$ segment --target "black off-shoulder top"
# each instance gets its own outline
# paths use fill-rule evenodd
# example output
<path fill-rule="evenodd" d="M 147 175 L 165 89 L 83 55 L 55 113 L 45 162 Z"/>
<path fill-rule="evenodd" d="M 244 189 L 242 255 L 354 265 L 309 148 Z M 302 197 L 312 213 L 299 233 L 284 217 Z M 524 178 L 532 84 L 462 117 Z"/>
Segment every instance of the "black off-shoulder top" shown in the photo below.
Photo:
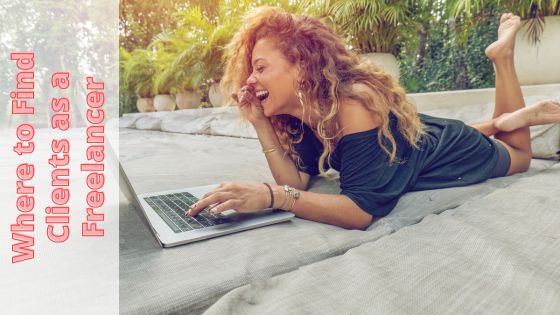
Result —
<path fill-rule="evenodd" d="M 434 189 L 462 186 L 478 183 L 490 178 L 497 162 L 498 153 L 495 142 L 478 131 L 458 120 L 446 119 L 418 114 L 425 127 L 426 133 L 421 139 L 418 148 L 411 147 L 398 130 L 396 117 L 390 113 L 390 129 L 395 139 L 397 147 L 397 158 L 393 163 L 389 163 L 389 157 L 377 143 L 378 128 L 345 135 L 341 138 L 333 153 L 329 156 L 332 168 L 340 172 L 340 193 L 349 197 L 362 209 L 375 217 L 385 216 L 394 208 L 401 196 L 410 191 Z M 323 146 L 309 127 L 303 123 L 303 140 L 294 146 L 301 158 L 302 165 L 298 166 L 299 170 L 312 175 L 319 174 L 318 165 L 319 157 L 323 150 Z M 384 138 L 384 143 L 389 147 L 389 142 Z M 325 170 L 330 167 L 325 163 Z"/>

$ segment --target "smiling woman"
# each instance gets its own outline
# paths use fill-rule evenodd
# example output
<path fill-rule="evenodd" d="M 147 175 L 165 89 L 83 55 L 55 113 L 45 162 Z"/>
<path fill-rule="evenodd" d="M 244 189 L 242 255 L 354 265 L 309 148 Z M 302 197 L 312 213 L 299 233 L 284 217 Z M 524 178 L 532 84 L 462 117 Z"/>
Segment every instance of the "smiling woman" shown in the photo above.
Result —
<path fill-rule="evenodd" d="M 420 114 L 406 98 L 405 92 L 392 77 L 375 66 L 362 62 L 357 55 L 348 49 L 334 31 L 313 17 L 292 15 L 278 8 L 262 7 L 250 13 L 230 44 L 230 52 L 222 87 L 232 87 L 231 97 L 238 106 L 242 116 L 254 125 L 276 185 L 266 185 L 255 183 L 223 183 L 218 189 L 205 195 L 186 215 L 196 215 L 207 206 L 214 205 L 211 211 L 216 212 L 232 209 L 242 212 L 255 212 L 268 207 L 291 211 L 298 217 L 348 228 L 363 229 L 375 218 L 387 215 L 395 206 L 401 196 L 410 191 L 471 185 L 494 177 L 509 175 L 527 170 L 531 157 L 528 125 L 560 121 L 560 105 L 552 101 L 526 110 L 513 63 L 513 47 L 520 19 L 508 13 L 502 16 L 497 40 L 485 51 L 496 67 L 496 103 L 492 120 L 472 127 L 456 120 L 443 119 Z M 306 192 L 310 177 L 324 173 L 330 167 L 340 172 L 340 195 L 329 195 Z"/>
<path fill-rule="evenodd" d="M 250 76 L 246 82 L 248 86 L 254 87 L 257 97 L 260 101 L 264 111 L 265 116 L 269 117 L 284 114 L 291 114 L 288 109 L 291 109 L 284 104 L 297 103 L 296 95 L 293 93 L 294 87 L 294 79 L 297 75 L 298 71 L 297 66 L 288 61 L 280 51 L 276 47 L 276 41 L 271 38 L 264 38 L 256 43 L 253 49 L 252 60 L 252 67 L 254 70 L 254 75 Z"/>

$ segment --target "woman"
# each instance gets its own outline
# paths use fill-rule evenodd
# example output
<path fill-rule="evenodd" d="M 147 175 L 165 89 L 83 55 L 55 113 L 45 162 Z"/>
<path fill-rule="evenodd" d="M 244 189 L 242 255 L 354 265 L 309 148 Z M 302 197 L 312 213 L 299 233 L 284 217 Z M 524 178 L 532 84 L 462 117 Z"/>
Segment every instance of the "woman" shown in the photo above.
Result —
<path fill-rule="evenodd" d="M 305 16 L 297 17 L 276 8 L 260 8 L 249 15 L 231 43 L 231 51 L 222 86 L 233 86 L 232 98 L 239 104 L 241 115 L 253 124 L 277 185 L 232 182 L 221 184 L 216 190 L 206 195 L 185 214 L 194 216 L 208 206 L 212 206 L 211 212 L 218 213 L 228 209 L 235 209 L 240 212 L 256 212 L 268 207 L 291 211 L 298 217 L 348 228 L 364 229 L 376 218 L 388 214 L 402 195 L 409 191 L 469 185 L 494 177 L 510 175 L 528 170 L 531 158 L 529 125 L 560 121 L 560 103 L 549 100 L 526 109 L 514 68 L 513 51 L 515 36 L 520 24 L 520 18 L 506 13 L 501 18 L 497 41 L 486 49 L 487 56 L 494 62 L 496 71 L 496 99 L 493 120 L 470 127 L 459 121 L 420 115 L 406 99 L 404 90 L 389 76 L 374 66 L 362 63 L 356 55 L 348 50 L 334 32 L 315 18 Z M 327 195 L 306 191 L 310 177 L 324 172 L 331 166 L 340 172 L 341 195 Z"/>

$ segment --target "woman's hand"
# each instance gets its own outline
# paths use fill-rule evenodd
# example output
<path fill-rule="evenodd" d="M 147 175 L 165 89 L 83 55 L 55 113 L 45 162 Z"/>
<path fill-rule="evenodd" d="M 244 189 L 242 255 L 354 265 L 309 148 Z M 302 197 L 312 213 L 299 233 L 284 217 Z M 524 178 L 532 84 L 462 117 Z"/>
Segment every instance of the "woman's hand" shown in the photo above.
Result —
<path fill-rule="evenodd" d="M 268 207 L 270 203 L 269 189 L 263 183 L 239 182 L 225 182 L 213 191 L 206 194 L 196 203 L 192 207 L 186 214 L 188 216 L 195 216 L 210 205 L 215 205 L 210 209 L 210 213 L 217 214 L 229 209 L 234 209 L 238 212 L 245 213 L 258 212 Z"/>
<path fill-rule="evenodd" d="M 239 108 L 242 115 L 250 121 L 254 125 L 268 120 L 268 118 L 264 115 L 263 108 L 260 101 L 255 94 L 254 87 L 248 85 L 244 85 L 236 94 L 235 92 L 231 94 L 232 98 L 239 104 Z"/>

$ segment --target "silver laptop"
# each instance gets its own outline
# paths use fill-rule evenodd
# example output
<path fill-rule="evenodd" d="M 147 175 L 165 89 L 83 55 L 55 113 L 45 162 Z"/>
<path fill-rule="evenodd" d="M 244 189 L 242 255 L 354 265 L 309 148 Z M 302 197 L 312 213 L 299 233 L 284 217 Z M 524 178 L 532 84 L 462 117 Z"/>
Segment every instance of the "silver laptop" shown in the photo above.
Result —
<path fill-rule="evenodd" d="M 219 185 L 212 185 L 143 194 L 136 194 L 122 166 L 119 161 L 119 177 L 120 188 L 129 201 L 136 207 L 142 210 L 153 233 L 162 247 L 170 247 L 224 235 L 290 220 L 294 217 L 293 213 L 280 210 L 266 209 L 256 214 L 246 214 L 238 213 L 233 209 L 227 210 L 218 215 L 214 215 L 208 211 L 210 207 L 206 208 L 195 217 L 190 218 L 185 216 L 185 210 L 197 201 L 206 193 L 215 189 Z"/>

